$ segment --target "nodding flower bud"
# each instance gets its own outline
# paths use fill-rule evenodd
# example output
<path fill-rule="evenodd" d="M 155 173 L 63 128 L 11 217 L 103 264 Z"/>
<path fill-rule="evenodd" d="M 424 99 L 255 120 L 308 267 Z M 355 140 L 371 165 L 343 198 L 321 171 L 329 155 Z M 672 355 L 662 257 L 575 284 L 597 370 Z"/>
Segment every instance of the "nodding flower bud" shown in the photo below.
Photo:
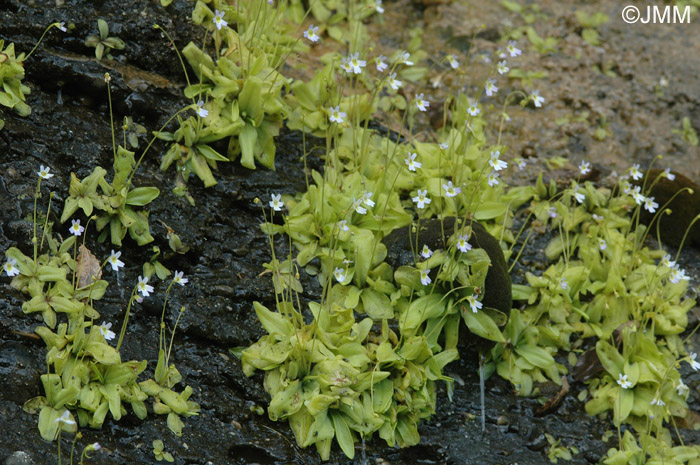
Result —
<path fill-rule="evenodd" d="M 105 73 L 104 77 L 104 81 L 107 83 L 109 83 L 111 81 L 111 77 L 109 73 Z"/>
<path fill-rule="evenodd" d="M 261 203 L 260 199 L 257 196 L 253 201 L 256 205 Z"/>

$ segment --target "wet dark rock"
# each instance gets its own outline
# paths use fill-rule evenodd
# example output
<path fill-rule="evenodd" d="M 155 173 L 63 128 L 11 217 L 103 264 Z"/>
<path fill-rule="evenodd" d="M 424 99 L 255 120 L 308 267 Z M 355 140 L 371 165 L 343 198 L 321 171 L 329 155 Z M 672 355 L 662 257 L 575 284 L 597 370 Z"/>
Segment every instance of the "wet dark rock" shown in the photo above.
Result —
<path fill-rule="evenodd" d="M 24 451 L 16 451 L 6 459 L 3 463 L 5 465 L 32 465 L 35 463 L 32 459 L 30 454 Z"/>

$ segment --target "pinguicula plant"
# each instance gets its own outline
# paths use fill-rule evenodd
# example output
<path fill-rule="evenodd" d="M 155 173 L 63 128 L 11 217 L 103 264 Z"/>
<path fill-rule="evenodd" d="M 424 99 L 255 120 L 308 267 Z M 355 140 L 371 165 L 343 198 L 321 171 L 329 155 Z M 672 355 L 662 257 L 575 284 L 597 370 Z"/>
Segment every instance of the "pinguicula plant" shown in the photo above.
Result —
<path fill-rule="evenodd" d="M 104 20 L 100 18 L 97 20 L 98 28 L 98 35 L 91 35 L 86 38 L 85 43 L 86 46 L 95 48 L 95 56 L 98 60 L 102 60 L 103 56 L 109 59 L 113 58 L 110 52 L 112 49 L 123 50 L 126 45 L 123 40 L 109 35 L 109 24 Z"/>

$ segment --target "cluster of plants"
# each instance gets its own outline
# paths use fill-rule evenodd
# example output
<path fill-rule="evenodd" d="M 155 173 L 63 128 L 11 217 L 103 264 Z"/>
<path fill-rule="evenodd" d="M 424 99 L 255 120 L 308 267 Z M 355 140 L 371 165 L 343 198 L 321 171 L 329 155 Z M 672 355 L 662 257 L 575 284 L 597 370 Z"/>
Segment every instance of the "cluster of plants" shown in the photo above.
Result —
<path fill-rule="evenodd" d="M 206 30 L 201 47 L 189 42 L 181 52 L 198 81 L 188 82 L 184 95 L 192 101 L 167 122 L 178 121 L 174 131 L 158 130 L 154 135 L 170 144 L 161 158 L 161 170 L 176 165 L 175 194 L 187 195 L 186 182 L 193 173 L 208 187 L 217 183 L 211 170 L 240 156 L 242 166 L 274 168 L 275 138 L 284 124 L 325 141 L 323 172 L 308 171 L 305 193 L 271 193 L 270 213 L 284 218 L 261 225 L 273 245 L 273 236 L 285 234 L 293 247 L 284 261 L 277 258 L 273 247 L 270 264 L 275 290 L 276 309 L 256 302 L 253 308 L 267 334 L 248 348 L 236 351 L 246 376 L 263 370 L 271 420 L 288 420 L 300 448 L 315 445 L 322 459 L 328 459 L 334 439 L 347 457 L 354 458 L 356 441 L 377 435 L 392 447 L 418 444 L 420 422 L 435 413 L 438 380 L 446 383 L 451 396 L 454 381 L 443 373 L 446 365 L 458 358 L 459 332 L 467 331 L 493 343 L 486 355 L 486 371 L 508 379 L 522 396 L 537 395 L 542 382 L 560 383 L 579 360 L 600 370 L 580 395 L 590 416 L 611 412 L 619 444 L 608 452 L 605 463 L 698 463 L 700 448 L 674 441 L 668 425 L 686 414 L 688 390 L 679 372 L 681 361 L 700 369 L 695 354 L 686 350 L 687 313 L 696 303 L 688 295 L 688 278 L 673 256 L 648 244 L 649 230 L 639 223 L 642 210 L 661 216 L 667 205 L 657 205 L 651 191 L 661 177 L 673 178 L 668 169 L 654 179 L 644 179 L 636 164 L 610 188 L 574 179 L 564 190 L 539 178 L 535 186 L 510 187 L 503 178 L 528 164 L 510 156 L 503 135 L 511 104 L 538 109 L 546 100 L 533 85 L 538 75 L 515 69 L 521 51 L 514 39 L 524 35 L 543 54 L 556 48 L 556 40 L 541 39 L 530 26 L 511 32 L 490 59 L 493 64 L 484 82 L 472 82 L 454 54 L 435 60 L 443 72 L 454 72 L 464 90 L 438 104 L 427 95 L 420 32 L 411 30 L 407 48 L 382 55 L 370 47 L 364 25 L 382 11 L 381 2 L 313 1 L 307 11 L 297 2 L 246 1 L 232 5 L 215 0 L 196 2 L 192 18 Z M 181 417 L 198 413 L 189 386 L 179 394 L 172 389 L 182 378 L 169 360 L 171 348 L 161 330 L 155 379 L 137 382 L 146 362 L 122 362 L 119 353 L 131 306 L 139 293 L 148 297 L 152 273 L 164 280 L 170 272 L 157 261 L 144 265 L 144 276 L 132 292 L 116 350 L 107 342 L 115 336 L 93 307 L 108 287 L 100 272 L 108 262 L 118 272 L 119 255 L 85 268 L 91 252 L 77 241 L 84 228 L 74 219 L 70 238 L 58 243 L 47 219 L 32 258 L 10 248 L 4 268 L 15 286 L 31 296 L 23 311 L 42 313 L 46 326 L 36 330 L 48 346 L 45 396 L 30 401 L 26 408 L 40 412 L 39 428 L 44 438 L 53 440 L 61 430 L 75 432 L 74 411 L 81 426 L 101 427 L 108 411 L 118 421 L 128 404 L 140 418 L 146 415 L 145 399 L 154 398 L 153 411 L 168 415 L 169 428 L 181 434 Z M 119 245 L 127 234 L 140 245 L 151 242 L 147 212 L 133 208 L 147 205 L 159 195 L 158 189 L 132 185 L 139 162 L 125 144 L 114 149 L 114 179 L 108 184 L 101 166 L 82 181 L 73 175 L 61 223 L 81 209 L 105 239 Z M 485 281 L 494 259 L 474 242 L 474 221 L 480 222 L 499 242 L 512 267 L 536 230 L 546 230 L 553 236 L 545 250 L 549 268 L 511 289 L 518 306 L 508 313 L 485 305 Z M 292 54 L 329 38 L 348 51 L 321 56 L 322 67 L 307 80 L 287 78 L 281 71 Z M 411 232 L 412 259 L 395 267 L 388 264 L 385 237 L 402 228 Z M 445 247 L 430 247 L 420 235 L 422 221 L 457 219 L 453 228 L 444 228 Z M 317 277 L 322 294 L 302 309 L 300 272 Z M 412 129 L 425 125 L 430 105 L 443 108 L 443 127 L 426 135 Z M 586 39 L 593 44 L 603 17 L 578 16 Z M 505 7 L 534 23 L 540 11 L 504 1 Z M 368 124 L 380 115 L 400 130 L 382 134 Z M 570 457 L 571 452 L 551 437 L 550 458 Z M 524 87 L 496 101 L 499 90 L 516 80 Z M 528 217 L 519 233 L 512 231 L 515 216 Z M 157 460 L 169 458 L 161 443 L 153 445 Z M 310 14 L 321 26 L 296 27 Z M 584 160 L 577 169 L 585 177 L 591 166 Z M 170 285 L 187 281 L 177 272 Z M 108 40 L 108 30 L 100 25 L 100 38 Z M 66 313 L 66 322 L 58 323 L 57 314 Z"/>

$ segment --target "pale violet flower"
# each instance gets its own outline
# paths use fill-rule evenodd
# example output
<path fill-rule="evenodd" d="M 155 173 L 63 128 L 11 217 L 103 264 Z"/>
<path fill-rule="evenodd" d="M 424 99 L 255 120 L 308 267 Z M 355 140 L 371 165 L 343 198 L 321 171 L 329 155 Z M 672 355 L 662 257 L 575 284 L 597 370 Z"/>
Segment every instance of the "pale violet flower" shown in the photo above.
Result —
<path fill-rule="evenodd" d="M 99 451 L 102 447 L 98 442 L 96 442 L 92 444 L 87 447 L 91 447 L 94 451 Z"/>
<path fill-rule="evenodd" d="M 430 102 L 424 99 L 424 94 L 422 93 L 420 94 L 415 94 L 415 103 L 418 110 L 425 112 L 430 105 Z"/>
<path fill-rule="evenodd" d="M 421 163 L 416 161 L 416 157 L 417 155 L 418 154 L 409 152 L 408 156 L 405 160 L 406 165 L 408 166 L 408 170 L 410 171 L 414 171 L 415 172 L 417 168 L 421 168 L 422 164 Z"/>
<path fill-rule="evenodd" d="M 518 166 L 518 169 L 521 170 L 525 169 L 527 162 L 526 160 L 521 158 L 517 158 L 515 161 L 517 166 Z"/>
<path fill-rule="evenodd" d="M 303 36 L 309 40 L 313 42 L 315 42 L 319 41 L 320 37 L 318 34 L 319 28 L 318 26 L 314 26 L 312 23 L 306 31 L 304 31 Z"/>
<path fill-rule="evenodd" d="M 492 95 L 498 92 L 498 88 L 496 85 L 496 80 L 491 78 L 490 78 L 486 80 L 485 88 L 485 92 L 487 96 L 494 96 Z"/>
<path fill-rule="evenodd" d="M 362 201 L 366 206 L 371 207 L 375 206 L 375 202 L 371 199 L 373 195 L 373 192 L 364 192 L 362 197 Z"/>
<path fill-rule="evenodd" d="M 452 181 L 448 181 L 448 183 L 442 185 L 443 189 L 447 192 L 444 194 L 448 197 L 454 197 L 458 195 L 461 191 L 461 187 L 454 187 Z"/>
<path fill-rule="evenodd" d="M 470 306 L 473 313 L 478 313 L 478 310 L 482 308 L 483 306 L 482 302 L 479 301 L 472 295 L 465 297 L 468 302 Z"/>
<path fill-rule="evenodd" d="M 348 62 L 350 68 L 354 74 L 359 74 L 362 72 L 362 68 L 366 66 L 366 60 L 359 60 L 359 52 L 355 52 L 357 53 L 351 54 L 348 58 Z"/>
<path fill-rule="evenodd" d="M 596 222 L 600 222 L 604 220 L 604 216 L 598 215 L 594 213 L 592 216 L 592 217 Z"/>
<path fill-rule="evenodd" d="M 344 57 L 340 66 L 347 74 L 354 72 L 353 71 L 353 69 L 350 63 L 350 57 Z"/>
<path fill-rule="evenodd" d="M 629 171 L 630 176 L 635 180 L 640 180 L 643 176 L 640 170 L 640 165 L 638 164 L 633 164 Z"/>
<path fill-rule="evenodd" d="M 203 108 L 204 102 L 204 101 L 200 99 L 196 104 L 197 106 L 195 110 L 198 115 L 202 118 L 203 118 L 207 117 L 209 112 L 205 109 Z"/>
<path fill-rule="evenodd" d="M 391 88 L 395 90 L 397 90 L 402 86 L 402 82 L 396 79 L 396 73 L 391 73 L 389 77 L 388 78 L 388 83 Z"/>
<path fill-rule="evenodd" d="M 512 40 L 511 40 L 506 47 L 506 51 L 510 54 L 510 57 L 516 57 L 522 54 L 522 51 L 516 47 L 517 43 L 516 41 Z"/>
<path fill-rule="evenodd" d="M 591 172 L 591 165 L 589 162 L 585 161 L 581 161 L 580 165 L 578 167 L 582 175 L 585 175 Z"/>
<path fill-rule="evenodd" d="M 460 235 L 460 236 L 456 244 L 458 249 L 462 252 L 465 253 L 472 249 L 472 245 L 467 242 L 469 238 L 467 235 Z"/>
<path fill-rule="evenodd" d="M 695 371 L 698 371 L 700 368 L 700 362 L 696 361 L 697 353 L 693 352 L 689 353 L 689 358 L 688 362 Z"/>
<path fill-rule="evenodd" d="M 375 4 L 375 8 L 378 13 L 383 14 L 385 10 L 384 9 L 382 5 L 382 0 L 376 0 Z"/>
<path fill-rule="evenodd" d="M 451 54 L 450 54 L 446 56 L 446 60 L 449 64 L 452 69 L 456 69 L 459 68 L 459 63 L 455 57 Z"/>
<path fill-rule="evenodd" d="M 113 271 L 118 271 L 120 267 L 124 267 L 124 263 L 118 258 L 121 256 L 121 251 L 116 251 L 112 250 L 110 255 L 107 259 L 107 263 L 111 265 Z"/>
<path fill-rule="evenodd" d="M 662 175 L 671 181 L 675 180 L 675 175 L 670 172 L 670 168 L 666 168 L 662 174 Z"/>
<path fill-rule="evenodd" d="M 683 383 L 682 379 L 679 379 L 679 383 L 676 389 L 679 396 L 682 396 L 689 391 L 689 387 Z"/>
<path fill-rule="evenodd" d="M 46 180 L 47 180 L 54 176 L 54 175 L 50 173 L 50 168 L 43 165 L 40 165 L 40 169 L 38 173 L 37 173 L 40 178 Z"/>
<path fill-rule="evenodd" d="M 666 404 L 663 400 L 658 397 L 656 397 L 650 401 L 651 406 L 652 405 L 665 406 Z"/>
<path fill-rule="evenodd" d="M 665 254 L 662 258 L 660 263 L 669 268 L 673 268 L 676 266 L 676 262 L 671 260 L 671 255 L 669 254 Z"/>
<path fill-rule="evenodd" d="M 353 207 L 357 213 L 361 214 L 363 215 L 367 213 L 367 209 L 363 207 L 362 206 L 362 198 L 359 199 L 361 200 L 355 200 L 357 199 L 353 198 Z"/>
<path fill-rule="evenodd" d="M 632 387 L 632 383 L 627 379 L 627 375 L 623 375 L 621 372 L 617 380 L 617 384 L 623 389 L 628 389 Z"/>
<path fill-rule="evenodd" d="M 429 275 L 430 271 L 429 269 L 424 269 L 420 271 L 420 278 L 421 282 L 423 285 L 427 285 L 431 283 L 432 281 Z"/>
<path fill-rule="evenodd" d="M 646 197 L 644 201 L 644 208 L 650 212 L 648 213 L 655 213 L 657 208 L 659 207 L 658 203 L 655 202 L 653 196 L 649 197 Z"/>
<path fill-rule="evenodd" d="M 500 160 L 500 151 L 490 151 L 490 158 L 489 163 L 494 170 L 497 171 L 507 168 L 508 165 L 507 162 Z"/>
<path fill-rule="evenodd" d="M 65 410 L 63 414 L 54 420 L 54 422 L 71 426 L 76 424 L 74 420 L 73 420 L 69 411 Z"/>
<path fill-rule="evenodd" d="M 505 60 L 498 62 L 498 64 L 497 69 L 499 74 L 504 75 L 502 74 L 506 74 L 509 72 L 509 68 Z"/>
<path fill-rule="evenodd" d="M 564 277 L 563 276 L 560 280 L 559 284 L 561 288 L 561 289 L 566 290 L 568 289 L 568 282 L 566 278 Z"/>
<path fill-rule="evenodd" d="M 417 204 L 417 208 L 421 209 L 425 208 L 425 205 L 431 203 L 431 199 L 427 197 L 427 189 L 425 190 L 417 190 L 417 196 L 412 198 L 412 201 Z"/>
<path fill-rule="evenodd" d="M 688 277 L 683 269 L 682 269 L 677 265 L 672 268 L 670 275 L 669 273 L 669 281 L 674 284 L 678 284 L 681 280 L 689 280 L 689 275 Z"/>
<path fill-rule="evenodd" d="M 269 206 L 275 211 L 281 211 L 284 206 L 284 204 L 282 200 L 281 199 L 281 194 L 271 194 L 271 201 L 269 202 Z"/>
<path fill-rule="evenodd" d="M 631 194 L 637 205 L 640 205 L 645 202 L 646 197 L 642 194 L 641 193 L 641 188 L 640 186 L 636 186 L 632 189 Z"/>
<path fill-rule="evenodd" d="M 353 262 L 353 261 L 346 258 L 344 259 L 343 260 L 343 264 L 345 264 L 347 266 L 351 265 Z"/>
<path fill-rule="evenodd" d="M 59 24 L 58 22 L 57 28 L 61 31 L 65 33 L 66 31 L 67 33 L 67 29 L 65 25 L 65 22 L 60 22 Z"/>
<path fill-rule="evenodd" d="M 632 191 L 632 187 L 629 181 L 621 178 L 620 185 L 624 194 L 630 194 Z"/>
<path fill-rule="evenodd" d="M 85 229 L 84 227 L 80 225 L 80 221 L 79 219 L 77 220 L 72 220 L 72 224 L 69 230 L 72 234 L 76 236 L 80 236 L 84 231 Z"/>
<path fill-rule="evenodd" d="M 557 212 L 556 207 L 552 206 L 551 208 L 550 206 L 548 213 L 549 217 L 553 219 L 557 217 Z"/>
<path fill-rule="evenodd" d="M 345 231 L 345 232 L 349 231 L 349 228 L 347 224 L 347 220 L 342 220 L 338 222 L 338 226 L 341 231 Z"/>
<path fill-rule="evenodd" d="M 188 284 L 188 278 L 183 278 L 184 272 L 180 271 L 175 271 L 174 274 L 173 282 L 178 284 L 184 287 L 187 282 Z"/>
<path fill-rule="evenodd" d="M 218 30 L 221 30 L 222 27 L 226 27 L 228 24 L 224 19 L 225 12 L 223 11 L 215 10 L 215 15 L 213 18 L 213 22 Z"/>
<path fill-rule="evenodd" d="M 449 146 L 446 142 L 442 142 L 439 144 L 439 148 L 442 150 L 446 150 L 450 147 Z"/>
<path fill-rule="evenodd" d="M 579 187 L 578 185 L 574 187 L 573 195 L 578 203 L 582 204 L 586 198 L 584 194 L 578 191 Z"/>
<path fill-rule="evenodd" d="M 424 259 L 428 259 L 429 258 L 433 255 L 433 251 L 426 245 L 428 244 L 424 244 L 424 245 L 420 253 L 420 254 Z"/>
<path fill-rule="evenodd" d="M 116 335 L 112 330 L 111 332 L 112 323 L 108 323 L 103 321 L 101 325 L 97 327 L 100 333 L 104 338 L 104 339 L 108 341 L 114 339 Z"/>
<path fill-rule="evenodd" d="M 497 172 L 493 171 L 488 175 L 487 181 L 489 186 L 493 187 L 499 184 L 498 177 L 499 179 L 499 175 Z"/>
<path fill-rule="evenodd" d="M 404 64 L 407 66 L 411 66 L 414 64 L 410 59 L 410 53 L 408 52 L 402 52 L 398 57 L 396 61 L 396 62 L 400 64 Z"/>
<path fill-rule="evenodd" d="M 345 273 L 345 269 L 341 268 L 335 267 L 334 274 L 335 279 L 341 284 L 345 281 L 346 277 Z"/>
<path fill-rule="evenodd" d="M 538 108 L 542 106 L 542 105 L 545 101 L 544 97 L 540 96 L 539 90 L 536 89 L 531 92 L 530 97 L 534 105 Z"/>
<path fill-rule="evenodd" d="M 467 109 L 468 114 L 472 116 L 474 116 L 478 115 L 481 111 L 479 108 L 477 103 L 476 102 L 472 102 Z"/>
<path fill-rule="evenodd" d="M 141 293 L 143 297 L 148 297 L 154 290 L 153 286 L 147 284 L 149 279 L 150 278 L 146 277 L 139 276 L 138 279 L 137 290 Z"/>
<path fill-rule="evenodd" d="M 374 59 L 375 65 L 376 63 L 376 68 L 378 72 L 382 72 L 388 68 L 388 64 L 384 61 L 388 59 L 387 58 L 386 56 L 380 55 Z"/>
<path fill-rule="evenodd" d="M 17 275 L 20 273 L 19 269 L 15 267 L 17 260 L 13 258 L 8 258 L 4 265 L 3 264 L 3 269 L 9 277 L 12 277 Z"/>
<path fill-rule="evenodd" d="M 340 111 L 339 105 L 334 107 L 330 107 L 329 110 L 329 120 L 336 123 L 340 124 L 340 123 L 344 122 L 344 118 L 348 115 L 344 112 Z"/>
<path fill-rule="evenodd" d="M 598 238 L 598 241 L 600 250 L 606 250 L 607 246 L 607 245 L 606 241 L 602 238 Z"/>

